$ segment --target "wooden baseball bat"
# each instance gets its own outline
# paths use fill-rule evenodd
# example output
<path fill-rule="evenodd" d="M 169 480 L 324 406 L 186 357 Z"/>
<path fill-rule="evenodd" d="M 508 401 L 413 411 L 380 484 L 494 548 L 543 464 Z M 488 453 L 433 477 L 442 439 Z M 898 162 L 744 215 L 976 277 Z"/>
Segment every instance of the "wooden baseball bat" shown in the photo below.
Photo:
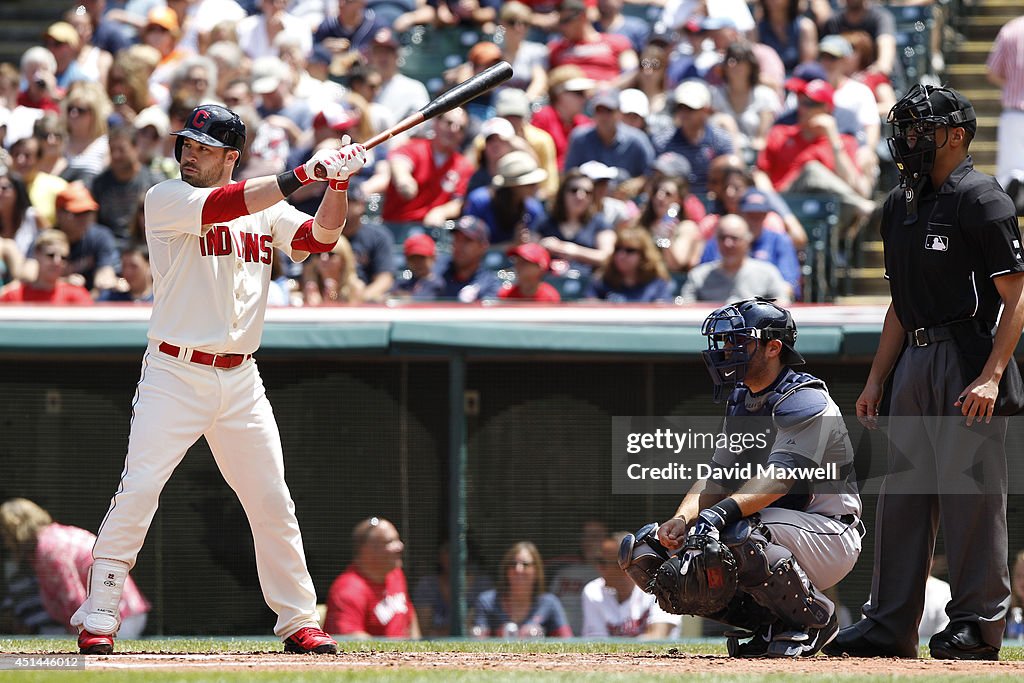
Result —
<path fill-rule="evenodd" d="M 464 104 L 510 79 L 514 73 L 509 62 L 501 61 L 440 95 L 418 111 L 406 117 L 394 125 L 362 143 L 365 149 L 370 149 L 424 122 Z M 313 172 L 320 178 L 326 178 L 326 168 L 321 164 L 317 164 Z"/>

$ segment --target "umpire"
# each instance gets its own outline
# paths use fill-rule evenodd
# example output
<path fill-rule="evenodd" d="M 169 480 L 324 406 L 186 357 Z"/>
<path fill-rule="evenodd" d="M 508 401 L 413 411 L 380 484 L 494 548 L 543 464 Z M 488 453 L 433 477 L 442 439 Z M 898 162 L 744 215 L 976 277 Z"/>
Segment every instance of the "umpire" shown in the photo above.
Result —
<path fill-rule="evenodd" d="M 875 560 L 870 599 L 859 622 L 842 630 L 824 652 L 832 655 L 916 657 L 926 581 L 939 523 L 943 526 L 953 599 L 945 607 L 951 623 L 928 642 L 932 658 L 997 660 L 1010 596 L 1007 562 L 1005 420 L 995 416 L 1014 414 L 1021 408 L 1020 374 L 1012 355 L 1024 324 L 1024 262 L 1014 205 L 994 179 L 975 170 L 968 152 L 977 127 L 973 106 L 963 95 L 949 88 L 916 85 L 891 109 L 889 145 L 901 174 L 901 184 L 885 200 L 881 227 L 892 300 L 866 385 L 857 402 L 857 415 L 873 427 L 887 377 L 893 369 L 889 414 L 894 418 L 889 450 L 910 458 L 916 477 L 928 479 L 935 487 L 913 493 L 901 487 L 893 469 L 884 480 L 877 507 Z M 970 468 L 978 487 L 972 493 L 948 488 L 949 478 Z"/>

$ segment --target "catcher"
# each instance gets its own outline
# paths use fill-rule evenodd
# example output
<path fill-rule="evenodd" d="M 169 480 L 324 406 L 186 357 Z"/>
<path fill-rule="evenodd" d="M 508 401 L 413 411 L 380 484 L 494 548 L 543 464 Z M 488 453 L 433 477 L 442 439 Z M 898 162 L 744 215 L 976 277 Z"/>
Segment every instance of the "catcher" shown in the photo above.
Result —
<path fill-rule="evenodd" d="M 724 429 L 730 434 L 769 430 L 765 448 L 734 449 L 718 448 L 711 459 L 712 476 L 695 481 L 672 518 L 660 525 L 650 524 L 623 539 L 618 563 L 640 587 L 656 595 L 660 606 L 669 613 L 700 615 L 732 626 L 726 634 L 731 657 L 791 657 L 815 655 L 839 630 L 834 604 L 821 592 L 840 581 L 853 568 L 861 549 L 860 499 L 853 473 L 853 449 L 839 410 L 821 379 L 791 369 L 805 361 L 795 349 L 796 327 L 790 312 L 760 297 L 717 308 L 704 322 L 701 333 L 709 339 L 703 356 L 715 386 L 715 400 L 719 402 L 725 383 L 736 384 L 729 397 Z M 827 465 L 837 475 L 824 482 L 802 474 Z M 757 475 L 745 480 L 728 476 L 731 472 L 745 471 L 747 463 Z"/>

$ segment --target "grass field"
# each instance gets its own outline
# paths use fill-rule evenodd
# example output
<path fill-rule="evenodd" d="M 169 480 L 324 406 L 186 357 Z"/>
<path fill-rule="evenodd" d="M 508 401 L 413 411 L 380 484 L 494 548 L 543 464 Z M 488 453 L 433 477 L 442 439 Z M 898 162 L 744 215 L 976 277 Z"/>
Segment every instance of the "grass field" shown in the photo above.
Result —
<path fill-rule="evenodd" d="M 559 682 L 570 683 L 689 680 L 752 683 L 756 681 L 884 681 L 911 678 L 919 680 L 968 681 L 990 678 L 1024 679 L 1024 647 L 1003 647 L 1000 662 L 941 662 L 928 659 L 925 648 L 920 660 L 863 660 L 819 657 L 799 660 L 734 660 L 727 658 L 722 640 L 646 643 L 627 641 L 398 641 L 340 642 L 338 657 L 282 655 L 280 641 L 260 638 L 171 638 L 117 641 L 117 655 L 85 658 L 84 669 L 67 675 L 51 669 L 26 669 L 21 664 L 44 655 L 75 654 L 74 639 L 8 638 L 0 641 L 0 681 L 51 681 L 71 675 L 75 682 L 144 681 L 148 683 L 208 681 L 275 681 L 305 683 L 325 681 L 466 682 Z"/>

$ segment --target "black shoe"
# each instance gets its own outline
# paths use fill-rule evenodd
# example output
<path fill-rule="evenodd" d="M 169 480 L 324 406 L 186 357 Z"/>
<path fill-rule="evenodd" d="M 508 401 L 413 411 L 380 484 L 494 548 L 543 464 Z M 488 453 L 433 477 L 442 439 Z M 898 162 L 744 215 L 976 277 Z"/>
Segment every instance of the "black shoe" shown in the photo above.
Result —
<path fill-rule="evenodd" d="M 866 658 L 881 657 L 890 658 L 894 657 L 909 658 L 917 658 L 916 650 L 912 653 L 899 653 L 895 649 L 879 645 L 869 640 L 862 633 L 857 624 L 855 624 L 839 630 L 835 638 L 822 649 L 823 653 L 829 656 L 838 656 L 847 655 L 851 657 L 861 657 Z"/>
<path fill-rule="evenodd" d="M 956 622 L 949 625 L 930 639 L 929 644 L 931 656 L 935 659 L 970 660 L 984 660 L 997 661 L 999 657 L 999 649 L 984 642 L 981 637 L 980 628 L 976 622 Z"/>
<path fill-rule="evenodd" d="M 726 632 L 727 640 L 727 650 L 730 657 L 737 658 L 759 658 L 767 656 L 769 645 L 771 644 L 774 624 L 768 624 L 757 628 L 754 632 L 739 630 Z"/>
<path fill-rule="evenodd" d="M 809 657 L 814 655 L 835 638 L 839 629 L 837 616 L 833 614 L 825 626 L 818 628 L 811 628 L 805 631 L 792 631 L 776 633 L 768 648 L 767 656 L 779 658 Z"/>

